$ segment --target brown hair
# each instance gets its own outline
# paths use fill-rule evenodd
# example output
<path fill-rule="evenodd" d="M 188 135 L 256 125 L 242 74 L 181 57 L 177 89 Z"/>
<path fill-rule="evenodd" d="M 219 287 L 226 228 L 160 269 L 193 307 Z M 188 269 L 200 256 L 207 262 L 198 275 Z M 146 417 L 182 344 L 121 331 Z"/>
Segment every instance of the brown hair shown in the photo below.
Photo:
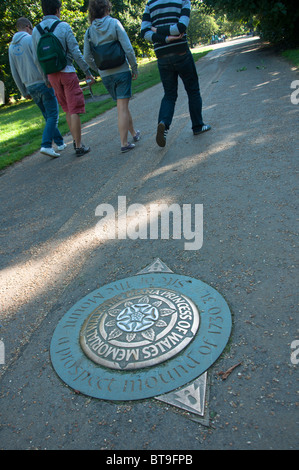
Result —
<path fill-rule="evenodd" d="M 104 17 L 107 13 L 107 12 L 110 13 L 112 6 L 109 0 L 89 0 L 89 4 L 88 8 L 89 12 L 89 20 L 91 24 L 95 19 Z"/>
<path fill-rule="evenodd" d="M 32 30 L 32 25 L 30 21 L 27 18 L 23 17 L 22 17 L 18 19 L 16 23 L 16 28 L 17 26 L 18 31 L 23 30 L 27 27 L 31 27 Z"/>

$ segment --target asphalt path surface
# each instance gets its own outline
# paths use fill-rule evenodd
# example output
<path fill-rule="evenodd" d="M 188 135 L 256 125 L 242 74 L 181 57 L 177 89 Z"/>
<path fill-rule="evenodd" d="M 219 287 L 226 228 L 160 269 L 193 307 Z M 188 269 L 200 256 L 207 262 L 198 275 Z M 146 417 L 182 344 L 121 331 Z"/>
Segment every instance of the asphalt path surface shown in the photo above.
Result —
<path fill-rule="evenodd" d="M 130 104 L 135 127 L 141 130 L 142 138 L 133 151 L 121 155 L 117 126 L 117 112 L 114 108 L 83 126 L 83 141 L 93 149 L 90 153 L 80 158 L 75 157 L 70 135 L 66 136 L 67 147 L 58 159 L 53 160 L 38 152 L 2 172 L 0 177 L 1 211 L 1 288 L 0 338 L 5 346 L 5 364 L 0 366 L 0 448 L 6 450 L 48 449 L 143 450 L 298 449 L 298 354 L 291 357 L 293 342 L 298 339 L 296 272 L 296 158 L 298 154 L 298 106 L 291 102 L 291 83 L 298 78 L 298 71 L 257 38 L 245 38 L 218 45 L 196 64 L 200 80 L 204 121 L 212 126 L 211 131 L 196 137 L 192 134 L 186 94 L 181 83 L 174 118 L 165 148 L 159 148 L 155 141 L 158 110 L 163 93 L 161 84 L 134 96 Z M 48 351 L 55 327 L 70 307 L 90 292 L 110 282 L 134 275 L 158 257 L 176 273 L 200 279 L 220 292 L 229 304 L 234 321 L 229 345 L 209 371 L 209 402 L 210 426 L 204 426 L 178 410 L 154 399 L 118 403 L 95 399 L 77 393 L 62 382 L 53 369 Z M 110 204 L 117 210 L 119 196 L 126 196 L 127 205 L 138 203 L 149 207 L 152 203 L 203 204 L 203 246 L 197 250 L 184 250 L 184 239 L 115 239 L 101 240 L 96 236 L 95 227 L 99 219 L 95 214 L 98 204 Z M 226 379 L 218 373 L 240 363 Z"/>

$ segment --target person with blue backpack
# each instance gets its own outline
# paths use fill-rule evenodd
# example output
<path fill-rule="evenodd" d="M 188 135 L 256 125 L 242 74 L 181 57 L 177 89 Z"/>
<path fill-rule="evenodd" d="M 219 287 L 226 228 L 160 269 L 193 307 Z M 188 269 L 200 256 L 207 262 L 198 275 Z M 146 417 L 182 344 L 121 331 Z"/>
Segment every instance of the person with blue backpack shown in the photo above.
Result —
<path fill-rule="evenodd" d="M 54 89 L 58 101 L 66 115 L 66 119 L 71 133 L 73 137 L 73 143 L 76 155 L 79 157 L 89 152 L 91 147 L 82 144 L 81 123 L 80 114 L 85 113 L 85 102 L 83 93 L 79 84 L 79 80 L 73 65 L 74 60 L 84 73 L 89 83 L 93 83 L 94 79 L 85 60 L 84 60 L 77 41 L 69 24 L 60 20 L 61 10 L 61 0 L 42 0 L 41 3 L 44 17 L 41 23 L 34 28 L 32 33 L 35 61 L 40 70 L 47 78 Z"/>
<path fill-rule="evenodd" d="M 89 19 L 91 24 L 85 34 L 84 41 L 84 57 L 90 68 L 101 75 L 102 82 L 113 99 L 117 103 L 118 119 L 118 126 L 121 143 L 121 152 L 125 153 L 135 148 L 135 143 L 139 141 L 141 137 L 141 131 L 135 130 L 131 113 L 129 109 L 129 104 L 132 93 L 132 79 L 135 80 L 138 76 L 138 67 L 134 51 L 129 38 L 121 22 L 111 16 L 111 12 L 112 6 L 110 0 L 89 0 Z M 132 136 L 133 142 L 128 142 L 128 133 Z"/>
<path fill-rule="evenodd" d="M 9 62 L 13 78 L 22 96 L 28 99 L 32 98 L 35 103 L 39 108 L 46 122 L 43 132 L 40 152 L 53 158 L 57 158 L 61 155 L 57 153 L 67 147 L 58 128 L 59 110 L 58 103 L 53 89 L 45 79 L 37 67 L 33 59 L 32 40 L 32 24 L 28 18 L 22 17 L 17 20 L 16 26 L 18 31 L 14 35 L 11 43 L 9 47 Z M 58 152 L 51 146 L 53 141 L 55 142 Z"/>

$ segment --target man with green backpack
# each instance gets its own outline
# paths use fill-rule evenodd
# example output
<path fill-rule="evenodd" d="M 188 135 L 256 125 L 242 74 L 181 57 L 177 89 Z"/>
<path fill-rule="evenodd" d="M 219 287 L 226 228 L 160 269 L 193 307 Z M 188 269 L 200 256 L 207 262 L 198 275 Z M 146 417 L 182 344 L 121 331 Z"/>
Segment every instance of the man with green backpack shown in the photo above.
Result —
<path fill-rule="evenodd" d="M 80 114 L 85 112 L 85 103 L 83 93 L 79 85 L 79 80 L 73 65 L 73 59 L 85 74 L 87 80 L 93 82 L 94 80 L 89 68 L 82 55 L 77 41 L 69 24 L 60 20 L 61 0 L 41 0 L 44 17 L 41 23 L 34 28 L 32 34 L 34 55 L 36 63 L 42 73 L 47 78 L 54 89 L 58 101 L 66 115 L 67 122 L 73 138 L 73 142 L 75 150 L 77 156 L 82 156 L 90 151 L 90 147 L 83 145 L 81 139 L 81 125 Z"/>

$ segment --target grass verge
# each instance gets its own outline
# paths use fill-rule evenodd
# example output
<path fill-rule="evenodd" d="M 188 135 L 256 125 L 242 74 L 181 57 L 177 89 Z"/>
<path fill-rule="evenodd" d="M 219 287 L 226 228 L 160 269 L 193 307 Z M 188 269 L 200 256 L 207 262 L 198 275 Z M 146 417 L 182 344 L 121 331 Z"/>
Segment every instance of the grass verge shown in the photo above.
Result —
<path fill-rule="evenodd" d="M 299 68 L 299 48 L 296 49 L 286 50 L 283 52 L 282 51 L 282 55 L 290 61 L 298 68 Z"/>
<path fill-rule="evenodd" d="M 11 105 L 0 108 L 0 146 L 1 150 L 0 169 L 1 170 L 14 163 L 35 152 L 40 148 L 41 142 L 41 137 L 44 126 L 44 120 L 38 108 L 32 100 L 22 100 Z M 103 96 L 102 101 L 94 100 L 89 100 L 86 104 L 86 113 L 81 115 L 82 125 L 117 105 L 108 95 L 100 79 L 91 87 L 95 97 Z M 139 76 L 137 80 L 132 82 L 132 90 L 133 94 L 141 92 L 148 88 L 153 86 L 160 82 L 160 78 L 156 59 L 142 59 L 139 64 Z M 66 135 L 69 131 L 64 113 L 60 107 L 59 120 L 59 129 L 62 135 Z M 209 50 L 192 52 L 195 61 L 207 54 Z M 85 89 L 84 94 L 87 99 L 89 96 L 89 91 Z"/>

